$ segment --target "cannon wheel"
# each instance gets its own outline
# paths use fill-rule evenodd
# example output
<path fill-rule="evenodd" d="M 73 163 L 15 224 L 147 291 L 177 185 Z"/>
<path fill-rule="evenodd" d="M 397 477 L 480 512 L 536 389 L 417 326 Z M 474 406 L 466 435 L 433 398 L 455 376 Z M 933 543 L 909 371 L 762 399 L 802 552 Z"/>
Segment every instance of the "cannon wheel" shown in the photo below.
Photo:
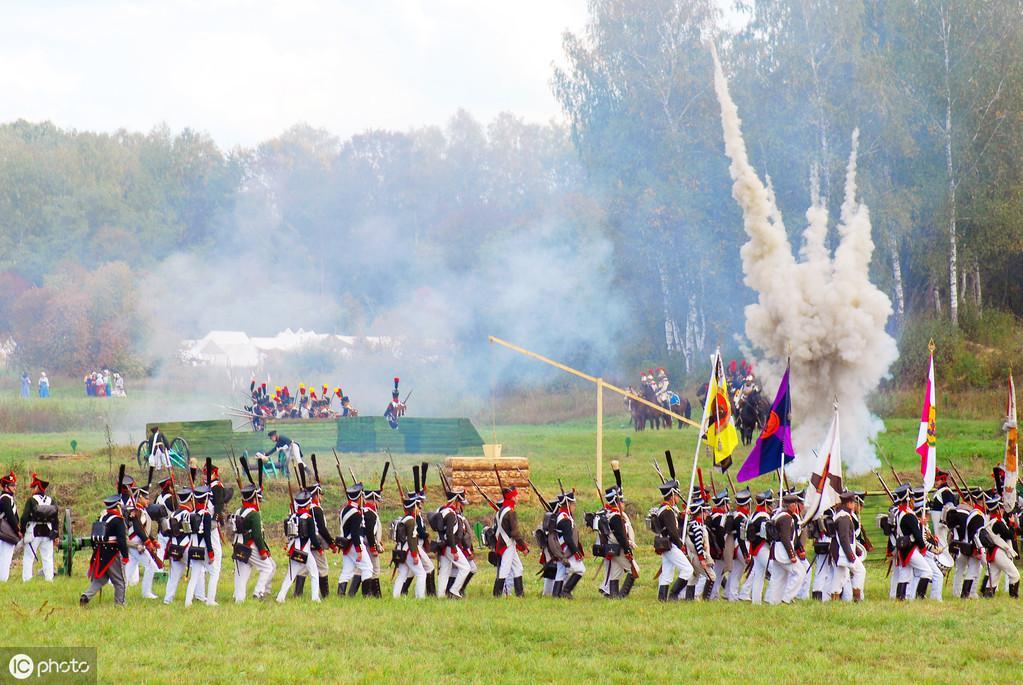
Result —
<path fill-rule="evenodd" d="M 177 455 L 181 462 L 173 465 L 183 468 L 187 468 L 190 456 L 190 449 L 186 440 L 181 437 L 175 437 L 172 441 L 170 447 L 170 459 L 175 463 L 174 456 Z"/>
<path fill-rule="evenodd" d="M 75 551 L 75 539 L 73 535 L 71 508 L 65 508 L 63 528 L 63 547 L 64 551 L 62 572 L 65 577 L 71 576 Z"/>
<path fill-rule="evenodd" d="M 150 453 L 150 446 L 148 441 L 143 441 L 138 445 L 137 452 L 137 462 L 140 467 L 144 467 L 148 465 Z"/>

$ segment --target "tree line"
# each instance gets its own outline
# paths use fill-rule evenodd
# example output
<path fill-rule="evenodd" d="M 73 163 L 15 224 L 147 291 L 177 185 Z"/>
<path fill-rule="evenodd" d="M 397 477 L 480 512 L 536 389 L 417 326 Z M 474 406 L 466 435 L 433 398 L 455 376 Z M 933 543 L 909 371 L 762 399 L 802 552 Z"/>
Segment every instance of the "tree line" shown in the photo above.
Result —
<path fill-rule="evenodd" d="M 461 110 L 445 125 L 402 131 L 373 130 L 345 139 L 301 124 L 251 149 L 224 150 L 200 131 L 96 134 L 19 121 L 0 126 L 0 332 L 13 336 L 25 363 L 133 365 L 145 369 L 146 308 L 132 301 L 131 284 L 175 253 L 223 255 L 257 244 L 268 263 L 239 265 L 239 273 L 283 264 L 299 273 L 304 287 L 345 304 L 331 323 L 342 331 L 366 325 L 400 298 L 437 278 L 471 274 L 480 258 L 515 233 L 555 221 L 578 247 L 604 240 L 612 246 L 605 268 L 592 276 L 629 304 L 617 344 L 622 367 L 659 363 L 681 373 L 696 369 L 715 344 L 730 346 L 742 327 L 742 306 L 754 296 L 743 284 L 737 252 L 745 237 L 730 190 L 712 81 L 708 42 L 716 42 L 732 83 L 754 164 L 769 178 L 794 234 L 814 192 L 836 218 L 851 131 L 860 128 L 860 193 L 871 209 L 877 246 L 871 275 L 892 297 L 895 329 L 935 319 L 972 332 L 990 309 L 1021 314 L 1021 173 L 1017 161 L 1023 152 L 1023 1 L 930 0 L 829 2 L 822 0 L 761 0 L 736 4 L 744 25 L 733 31 L 714 0 L 591 0 L 586 31 L 564 35 L 565 66 L 552 73 L 552 87 L 565 112 L 567 124 L 530 124 L 508 112 L 484 124 Z"/>

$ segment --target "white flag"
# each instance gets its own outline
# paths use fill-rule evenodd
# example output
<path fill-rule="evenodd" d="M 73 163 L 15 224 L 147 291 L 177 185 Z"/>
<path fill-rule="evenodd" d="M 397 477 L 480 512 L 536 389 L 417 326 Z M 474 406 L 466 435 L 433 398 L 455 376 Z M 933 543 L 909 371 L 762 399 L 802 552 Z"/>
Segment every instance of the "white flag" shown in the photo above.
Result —
<path fill-rule="evenodd" d="M 810 521 L 821 517 L 823 513 L 840 502 L 840 495 L 844 488 L 843 484 L 838 405 L 834 404 L 834 417 L 827 434 L 817 455 L 817 461 L 806 492 L 806 502 L 802 519 L 804 524 Z"/>

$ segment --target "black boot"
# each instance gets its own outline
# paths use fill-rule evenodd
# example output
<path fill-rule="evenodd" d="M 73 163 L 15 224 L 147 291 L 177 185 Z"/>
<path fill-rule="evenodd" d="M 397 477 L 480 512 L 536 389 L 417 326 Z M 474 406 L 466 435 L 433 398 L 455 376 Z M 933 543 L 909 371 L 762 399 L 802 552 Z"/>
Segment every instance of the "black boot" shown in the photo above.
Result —
<path fill-rule="evenodd" d="M 705 585 L 704 590 L 702 594 L 702 599 L 706 601 L 711 599 L 712 592 L 713 588 L 713 583 L 708 579 Z"/>
<path fill-rule="evenodd" d="M 677 578 L 672 585 L 669 592 L 669 599 L 673 601 L 678 601 L 688 582 L 680 578 Z"/>
<path fill-rule="evenodd" d="M 493 597 L 501 597 L 504 592 L 505 580 L 499 577 L 495 579 L 493 589 Z"/>
<path fill-rule="evenodd" d="M 360 587 L 362 582 L 362 578 L 359 574 L 353 577 L 348 593 L 349 597 L 353 597 L 356 596 Z"/>
<path fill-rule="evenodd" d="M 302 596 L 306 579 L 306 576 L 298 576 L 295 581 L 294 587 L 293 596 L 297 598 Z"/>
<path fill-rule="evenodd" d="M 322 576 L 318 578 L 319 584 L 319 588 L 321 600 L 325 598 L 329 595 L 329 577 L 325 576 Z"/>
<path fill-rule="evenodd" d="M 582 574 L 572 574 L 565 583 L 561 597 L 567 599 L 573 599 L 572 592 L 575 587 L 582 578 Z"/>
<path fill-rule="evenodd" d="M 455 582 L 456 578 L 455 576 L 449 576 L 446 586 L 444 590 L 444 597 L 450 596 L 452 588 Z"/>
<path fill-rule="evenodd" d="M 609 587 L 607 597 L 611 599 L 616 599 L 620 598 L 620 584 L 618 580 L 609 581 Z"/>
<path fill-rule="evenodd" d="M 623 598 L 628 597 L 635 582 L 635 578 L 631 575 L 627 575 L 624 580 L 621 590 L 621 597 Z"/>
<path fill-rule="evenodd" d="M 80 606 L 84 607 L 85 606 L 89 603 L 90 599 L 89 597 L 84 594 L 83 593 L 80 597 L 79 602 Z"/>
<path fill-rule="evenodd" d="M 437 596 L 436 578 L 435 573 L 431 571 L 426 577 L 426 596 Z"/>
<path fill-rule="evenodd" d="M 552 597 L 557 598 L 561 598 L 562 594 L 564 583 L 563 581 L 555 581 L 552 591 Z"/>
<path fill-rule="evenodd" d="M 823 592 L 821 591 L 813 591 L 811 594 L 812 599 L 815 600 L 819 601 L 823 601 Z"/>
<path fill-rule="evenodd" d="M 928 578 L 923 578 L 919 580 L 916 591 L 916 599 L 926 599 L 928 587 L 931 580 Z"/>
<path fill-rule="evenodd" d="M 961 592 L 961 599 L 969 599 L 972 589 L 974 581 L 969 579 L 964 579 Z"/>
<path fill-rule="evenodd" d="M 349 584 L 346 582 L 339 582 L 337 589 L 337 595 L 339 598 L 343 598 L 346 596 Z"/>
<path fill-rule="evenodd" d="M 1020 581 L 1016 581 L 1018 582 L 1008 585 L 1008 594 L 1010 598 L 1019 598 Z"/>
<path fill-rule="evenodd" d="M 516 597 L 524 597 L 524 585 L 522 576 L 518 576 L 513 578 L 514 593 Z"/>
<path fill-rule="evenodd" d="M 375 598 L 382 598 L 382 594 L 380 580 L 379 578 L 374 578 L 372 585 L 372 593 Z"/>
<path fill-rule="evenodd" d="M 361 593 L 364 598 L 373 596 L 373 585 L 374 579 L 371 578 L 363 580 L 361 587 Z"/>
<path fill-rule="evenodd" d="M 896 600 L 903 601 L 907 598 L 908 583 L 898 583 L 896 590 Z"/>
<path fill-rule="evenodd" d="M 988 583 L 988 575 L 983 575 L 978 589 L 979 591 L 979 595 L 983 597 L 987 597 Z"/>
<path fill-rule="evenodd" d="M 465 581 L 462 586 L 460 592 L 464 598 L 467 594 L 466 592 L 467 588 L 475 575 L 475 572 L 470 572 L 467 576 Z"/>
<path fill-rule="evenodd" d="M 694 601 L 696 594 L 696 584 L 691 584 L 686 586 L 685 593 L 685 601 Z"/>
<path fill-rule="evenodd" d="M 400 595 L 403 596 L 407 595 L 412 584 L 414 579 L 413 577 L 408 577 L 404 582 Z"/>
<path fill-rule="evenodd" d="M 668 602 L 669 590 L 670 590 L 669 585 L 663 584 L 658 586 L 658 601 L 663 602 Z"/>

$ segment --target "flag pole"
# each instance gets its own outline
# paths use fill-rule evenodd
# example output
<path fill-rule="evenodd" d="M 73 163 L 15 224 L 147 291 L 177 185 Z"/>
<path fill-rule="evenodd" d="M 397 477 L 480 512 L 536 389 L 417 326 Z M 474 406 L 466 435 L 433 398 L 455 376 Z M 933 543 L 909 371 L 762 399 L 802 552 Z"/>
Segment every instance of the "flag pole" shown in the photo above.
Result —
<path fill-rule="evenodd" d="M 708 392 L 703 414 L 696 442 L 689 486 L 685 494 L 686 509 L 683 524 L 682 535 L 685 536 L 688 528 L 690 509 L 689 502 L 692 496 L 692 491 L 695 481 L 701 444 L 704 435 L 707 429 L 707 425 L 710 403 L 715 401 L 717 397 L 712 397 L 711 392 L 711 384 L 713 383 L 720 360 L 720 348 L 718 347 L 713 358 L 711 372 L 708 382 Z"/>
<path fill-rule="evenodd" d="M 933 355 L 936 348 L 933 338 L 928 341 L 929 361 L 929 374 L 934 372 L 934 368 Z M 927 481 L 926 474 L 923 474 L 923 495 L 925 513 L 927 509 L 927 500 L 929 489 Z M 936 406 L 936 378 L 929 378 L 928 383 L 933 390 L 935 397 L 930 397 L 930 402 L 932 407 Z M 936 446 L 934 453 L 935 469 L 936 467 L 937 457 Z"/>

